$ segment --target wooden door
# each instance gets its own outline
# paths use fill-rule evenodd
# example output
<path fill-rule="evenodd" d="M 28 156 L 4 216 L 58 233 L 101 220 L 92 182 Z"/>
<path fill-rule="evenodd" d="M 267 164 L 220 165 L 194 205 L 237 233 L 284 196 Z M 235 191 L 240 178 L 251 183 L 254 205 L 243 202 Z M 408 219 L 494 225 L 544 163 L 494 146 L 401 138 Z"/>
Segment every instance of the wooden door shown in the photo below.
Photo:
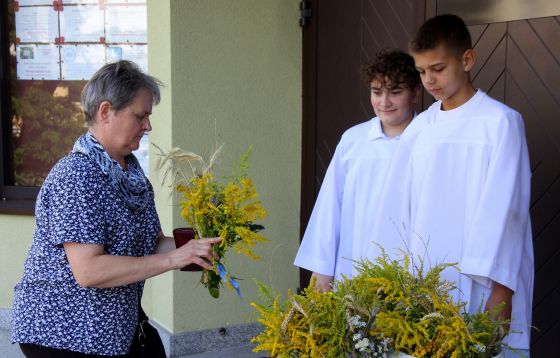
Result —
<path fill-rule="evenodd" d="M 388 46 L 406 49 L 408 40 L 423 20 L 445 11 L 450 3 L 455 6 L 455 13 L 461 17 L 461 5 L 469 18 L 468 22 L 478 59 L 472 72 L 473 84 L 520 112 L 524 117 L 533 173 L 531 213 L 535 255 L 535 283 L 533 313 L 532 352 L 533 357 L 560 357 L 560 308 L 560 276 L 556 272 L 560 258 L 560 119 L 560 40 L 560 16 L 552 16 L 487 23 L 476 21 L 475 7 L 463 8 L 459 1 L 441 0 L 409 1 L 364 0 L 348 2 L 329 1 L 312 3 L 314 14 L 309 27 L 303 29 L 304 77 L 304 109 L 301 228 L 302 236 L 323 177 L 342 132 L 354 124 L 367 120 L 372 114 L 367 87 L 359 78 L 359 68 L 375 51 Z M 306 286 L 309 275 L 302 269 L 301 284 Z M 492 2 L 472 0 L 487 7 Z M 424 108 L 431 103 L 431 98 L 424 98 Z"/>
<path fill-rule="evenodd" d="M 523 116 L 531 160 L 532 180 L 531 214 L 535 260 L 535 279 L 533 303 L 533 321 L 532 342 L 532 355 L 536 357 L 560 357 L 560 310 L 558 306 L 560 299 L 560 275 L 556 274 L 560 257 L 560 122 L 558 115 L 560 111 L 560 44 L 558 40 L 560 33 L 560 16 L 549 16 L 539 18 L 478 24 L 469 26 L 477 56 L 477 64 L 471 72 L 474 86 L 483 89 L 492 96 L 520 112 Z M 432 13 L 428 7 L 427 13 L 430 17 Z M 470 20 L 476 23 L 476 15 Z M 462 16 L 459 9 L 456 14 Z"/>
<path fill-rule="evenodd" d="M 532 220 L 535 260 L 535 282 L 533 302 L 533 324 L 537 329 L 532 331 L 532 351 L 534 357 L 560 357 L 560 310 L 557 306 L 560 302 L 560 276 L 557 271 L 560 257 L 560 121 L 557 117 L 560 112 L 560 46 L 558 40 L 560 33 L 560 16 L 508 22 L 505 40 L 506 58 L 503 77 L 503 85 L 505 89 L 504 102 L 522 113 L 525 122 L 533 174 L 531 216 Z"/>

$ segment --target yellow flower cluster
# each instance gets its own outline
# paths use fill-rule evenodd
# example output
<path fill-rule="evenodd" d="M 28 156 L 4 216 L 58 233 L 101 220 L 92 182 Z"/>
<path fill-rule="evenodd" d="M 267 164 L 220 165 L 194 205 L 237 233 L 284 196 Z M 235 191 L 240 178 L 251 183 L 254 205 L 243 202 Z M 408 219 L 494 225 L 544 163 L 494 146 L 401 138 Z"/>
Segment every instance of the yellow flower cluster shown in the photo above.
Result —
<path fill-rule="evenodd" d="M 208 288 L 211 295 L 216 298 L 219 296 L 219 288 L 223 281 L 231 288 L 235 288 L 239 292 L 239 288 L 234 278 L 225 269 L 223 263 L 225 255 L 229 248 L 233 248 L 238 254 L 242 254 L 252 259 L 260 259 L 254 250 L 256 244 L 266 242 L 266 238 L 259 233 L 264 227 L 255 223 L 267 216 L 267 212 L 263 207 L 253 181 L 248 177 L 246 172 L 249 166 L 249 159 L 251 148 L 243 154 L 231 176 L 216 178 L 213 172 L 213 164 L 221 148 L 216 151 L 207 166 L 200 156 L 175 148 L 166 153 L 156 146 L 160 153 L 160 159 L 157 167 L 161 169 L 167 165 L 165 176 L 173 175 L 174 187 L 181 196 L 180 203 L 180 213 L 186 223 L 195 230 L 196 238 L 207 237 L 218 237 L 223 238 L 219 245 L 214 245 L 215 259 L 213 263 L 214 270 L 204 272 L 201 281 Z"/>
<path fill-rule="evenodd" d="M 268 351 L 272 357 L 288 358 L 293 357 L 304 358 L 343 357 L 345 352 L 348 348 L 344 332 L 345 320 L 344 312 L 340 312 L 338 308 L 340 304 L 339 297 L 331 293 L 322 293 L 309 289 L 305 290 L 305 295 L 296 295 L 289 291 L 286 302 L 280 303 L 280 295 L 274 296 L 266 286 L 257 282 L 262 296 L 269 304 L 261 305 L 254 302 L 250 304 L 262 315 L 258 320 L 266 329 L 251 341 L 258 344 L 254 351 Z"/>
<path fill-rule="evenodd" d="M 252 304 L 261 315 L 259 322 L 265 327 L 264 331 L 252 340 L 257 344 L 255 351 L 266 350 L 274 357 L 384 357 L 393 352 L 401 352 L 417 357 L 446 358 L 476 358 L 491 357 L 500 351 L 504 335 L 503 322 L 492 319 L 497 312 L 480 312 L 470 316 L 464 310 L 464 305 L 453 301 L 450 293 L 455 287 L 439 278 L 445 268 L 454 268 L 454 264 L 441 264 L 424 273 L 422 266 L 414 267 L 406 254 L 402 260 L 392 260 L 384 253 L 374 263 L 364 260 L 355 264 L 359 274 L 352 278 L 345 278 L 335 282 L 333 291 L 324 293 L 313 290 L 313 281 L 303 295 L 288 294 L 287 302 L 281 303 L 279 296 L 272 295 L 265 285 L 260 284 L 260 289 L 268 299 L 269 305 Z M 332 350 L 333 346 L 340 347 L 338 351 Z"/>
<path fill-rule="evenodd" d="M 181 208 L 181 215 L 187 223 L 198 229 L 199 234 L 207 237 L 212 236 L 218 236 L 222 238 L 220 245 L 225 251 L 227 247 L 232 247 L 239 253 L 243 254 L 252 259 L 260 259 L 253 251 L 253 247 L 258 243 L 268 241 L 252 228 L 252 224 L 256 221 L 266 217 L 267 213 L 258 199 L 258 194 L 252 180 L 248 178 L 242 178 L 237 182 L 230 181 L 225 184 L 216 181 L 212 173 L 208 172 L 201 176 L 192 178 L 188 184 L 179 184 L 177 190 L 181 193 L 183 198 L 180 202 Z"/>

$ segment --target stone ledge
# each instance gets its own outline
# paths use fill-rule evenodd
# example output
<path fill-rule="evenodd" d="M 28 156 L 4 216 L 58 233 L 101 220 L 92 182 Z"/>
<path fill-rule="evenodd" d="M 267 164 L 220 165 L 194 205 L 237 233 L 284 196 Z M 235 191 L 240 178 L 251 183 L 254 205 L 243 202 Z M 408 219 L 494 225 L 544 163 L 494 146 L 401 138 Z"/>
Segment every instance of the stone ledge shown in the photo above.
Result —
<path fill-rule="evenodd" d="M 253 323 L 233 325 L 229 325 L 222 327 L 197 331 L 182 332 L 173 334 L 171 333 L 154 321 L 149 321 L 153 326 L 157 328 L 167 353 L 168 357 L 176 357 L 185 355 L 216 351 L 234 347 L 238 347 L 250 345 L 251 338 L 257 335 L 261 332 L 262 328 L 258 323 Z M 0 330 L 11 330 L 11 319 L 12 309 L 0 308 Z"/>
<path fill-rule="evenodd" d="M 170 347 L 171 357 L 184 355 L 221 350 L 227 348 L 245 346 L 249 345 L 251 338 L 259 334 L 263 328 L 257 323 L 231 325 L 218 328 L 197 331 L 177 333 L 170 336 Z"/>

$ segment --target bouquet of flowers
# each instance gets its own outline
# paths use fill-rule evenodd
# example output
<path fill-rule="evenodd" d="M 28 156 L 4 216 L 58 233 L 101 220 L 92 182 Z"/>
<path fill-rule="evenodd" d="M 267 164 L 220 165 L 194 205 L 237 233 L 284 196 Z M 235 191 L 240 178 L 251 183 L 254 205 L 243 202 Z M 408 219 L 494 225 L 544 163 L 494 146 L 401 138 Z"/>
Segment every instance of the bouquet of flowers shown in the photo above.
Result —
<path fill-rule="evenodd" d="M 251 341 L 257 344 L 255 351 L 269 351 L 272 357 L 450 357 L 472 358 L 494 357 L 501 352 L 501 342 L 505 335 L 503 325 L 508 322 L 493 319 L 496 312 L 479 312 L 471 316 L 464 312 L 464 305 L 452 301 L 450 293 L 454 286 L 440 278 L 441 271 L 454 264 L 440 264 L 423 273 L 422 267 L 411 268 L 411 260 L 405 253 L 402 260 L 392 260 L 384 253 L 373 263 L 366 260 L 357 262 L 358 275 L 353 278 L 344 278 L 334 283 L 334 290 L 330 292 L 319 292 L 313 289 L 314 281 L 300 296 L 288 292 L 288 298 L 284 301 L 263 284 L 258 284 L 265 304 L 252 303 L 260 315 L 259 321 L 264 327 L 263 331 Z"/>
<path fill-rule="evenodd" d="M 182 197 L 180 201 L 181 215 L 184 219 L 195 231 L 195 239 L 206 237 L 222 237 L 220 245 L 214 245 L 214 254 L 213 270 L 203 271 L 201 281 L 208 289 L 211 296 L 215 298 L 219 297 L 220 287 L 223 282 L 241 296 L 236 278 L 229 273 L 224 266 L 225 256 L 229 248 L 233 248 L 239 254 L 243 254 L 251 259 L 260 259 L 252 250 L 257 243 L 268 241 L 259 233 L 264 227 L 254 222 L 266 217 L 267 213 L 258 199 L 258 194 L 253 182 L 247 175 L 251 148 L 244 153 L 230 176 L 216 178 L 213 170 L 217 157 L 221 151 L 221 147 L 216 150 L 207 164 L 200 155 L 190 152 L 186 152 L 179 148 L 174 148 L 166 153 L 158 146 L 154 145 L 159 151 L 158 169 L 165 169 L 164 182 L 171 174 L 173 186 Z"/>

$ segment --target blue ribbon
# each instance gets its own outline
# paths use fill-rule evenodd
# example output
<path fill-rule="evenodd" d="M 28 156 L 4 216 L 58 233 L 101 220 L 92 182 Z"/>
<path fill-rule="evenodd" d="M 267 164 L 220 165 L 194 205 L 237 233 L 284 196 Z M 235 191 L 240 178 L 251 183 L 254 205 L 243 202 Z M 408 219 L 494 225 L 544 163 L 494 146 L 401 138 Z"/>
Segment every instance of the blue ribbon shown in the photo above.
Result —
<path fill-rule="evenodd" d="M 236 290 L 237 294 L 241 300 L 243 298 L 241 294 L 239 285 L 237 281 L 229 275 L 225 269 L 225 268 L 221 263 L 217 263 L 216 266 L 218 268 L 219 274 L 223 282 L 231 287 Z"/>

